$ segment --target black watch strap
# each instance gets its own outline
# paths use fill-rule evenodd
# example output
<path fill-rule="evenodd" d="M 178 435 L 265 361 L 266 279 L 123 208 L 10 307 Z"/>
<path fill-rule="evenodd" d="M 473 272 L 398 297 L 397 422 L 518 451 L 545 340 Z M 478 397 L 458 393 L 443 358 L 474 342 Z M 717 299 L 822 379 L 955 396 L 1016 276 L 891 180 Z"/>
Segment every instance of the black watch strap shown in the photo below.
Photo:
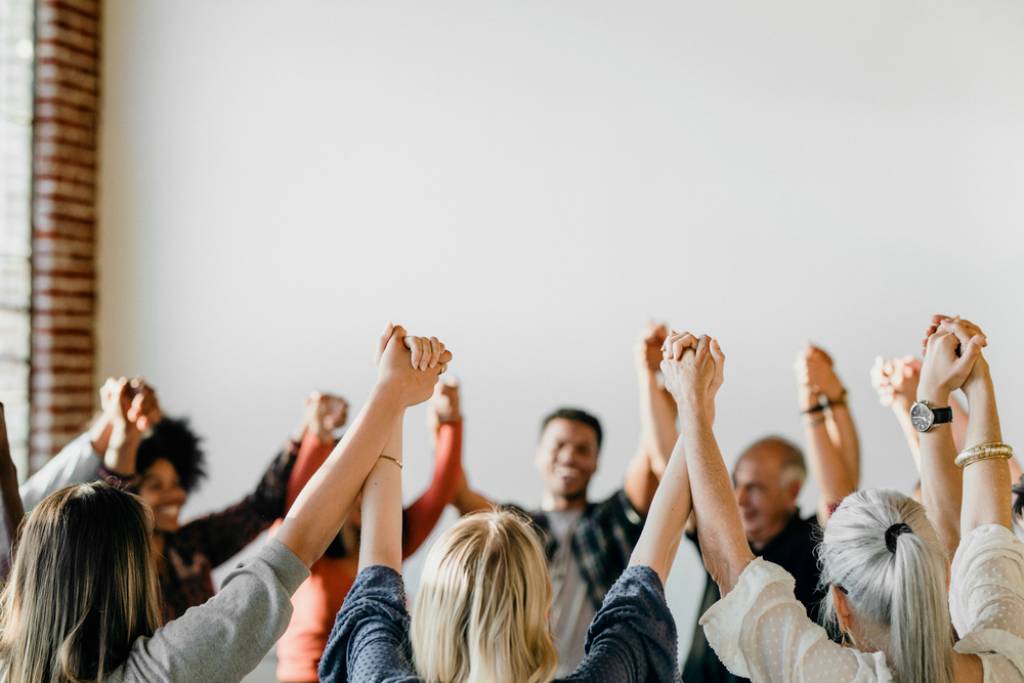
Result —
<path fill-rule="evenodd" d="M 933 425 L 945 424 L 946 423 L 951 423 L 953 419 L 953 412 L 951 407 L 933 407 L 932 410 L 934 417 Z"/>

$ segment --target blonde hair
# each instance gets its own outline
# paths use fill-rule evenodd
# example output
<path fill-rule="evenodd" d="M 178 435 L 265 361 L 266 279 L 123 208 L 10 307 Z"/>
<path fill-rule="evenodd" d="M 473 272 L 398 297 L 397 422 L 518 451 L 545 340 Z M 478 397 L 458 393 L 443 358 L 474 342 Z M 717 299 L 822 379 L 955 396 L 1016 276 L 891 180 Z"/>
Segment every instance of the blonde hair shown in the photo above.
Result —
<path fill-rule="evenodd" d="M 510 511 L 489 511 L 466 516 L 435 542 L 428 553 L 412 617 L 411 637 L 417 673 L 429 683 L 491 683 L 495 681 L 515 681 L 525 683 L 546 683 L 554 677 L 558 662 L 548 619 L 553 594 L 543 550 L 529 521 Z"/>
<path fill-rule="evenodd" d="M 848 496 L 828 521 L 818 550 L 821 568 L 820 586 L 826 590 L 822 612 L 827 622 L 836 625 L 837 619 L 829 585 L 841 586 L 855 615 L 867 626 L 879 629 L 882 635 L 876 645 L 885 650 L 897 683 L 953 683 L 952 653 L 953 633 L 948 609 L 946 556 L 921 504 L 895 491 L 867 489 Z"/>
<path fill-rule="evenodd" d="M 135 496 L 99 482 L 63 488 L 44 499 L 28 517 L 21 532 L 11 576 L 0 598 L 0 665 L 9 683 L 78 683 L 82 681 L 102 681 L 125 660 L 135 639 L 151 635 L 160 622 L 156 575 L 150 562 L 149 539 L 152 523 L 149 509 Z"/>

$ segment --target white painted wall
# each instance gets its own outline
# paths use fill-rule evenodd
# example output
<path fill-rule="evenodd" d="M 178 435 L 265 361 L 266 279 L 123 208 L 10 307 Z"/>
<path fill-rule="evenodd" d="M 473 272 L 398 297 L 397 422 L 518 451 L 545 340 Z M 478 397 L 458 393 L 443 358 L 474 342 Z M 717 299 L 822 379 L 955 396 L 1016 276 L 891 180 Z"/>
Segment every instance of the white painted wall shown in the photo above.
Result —
<path fill-rule="evenodd" d="M 747 441 L 768 431 L 799 436 L 790 360 L 804 338 L 820 341 L 837 357 L 863 437 L 865 485 L 908 488 L 914 479 L 896 423 L 873 398 L 866 375 L 874 355 L 914 352 L 928 315 L 935 310 L 970 314 L 988 329 L 1008 439 L 1020 443 L 1024 328 L 1016 311 L 1024 212 L 1024 4 L 992 0 L 969 3 L 784 1 L 674 2 L 287 2 L 108 0 L 104 20 L 100 373 L 144 373 L 156 384 L 169 412 L 190 414 L 207 439 L 212 477 L 187 510 L 200 513 L 242 496 L 299 416 L 301 398 L 314 386 L 340 391 L 358 404 L 370 386 L 372 340 L 389 318 L 445 339 L 457 354 L 452 370 L 465 383 L 466 466 L 478 487 L 500 499 L 539 500 L 532 456 L 538 417 L 557 404 L 582 404 L 602 416 L 609 434 L 594 496 L 617 487 L 639 432 L 629 344 L 649 315 L 718 335 L 730 359 L 717 432 L 730 460 Z M 685 649 L 704 578 L 687 547 L 669 586 Z M 420 410 L 408 417 L 408 497 L 426 484 L 431 463 Z M 421 557 L 409 563 L 413 586 Z"/>

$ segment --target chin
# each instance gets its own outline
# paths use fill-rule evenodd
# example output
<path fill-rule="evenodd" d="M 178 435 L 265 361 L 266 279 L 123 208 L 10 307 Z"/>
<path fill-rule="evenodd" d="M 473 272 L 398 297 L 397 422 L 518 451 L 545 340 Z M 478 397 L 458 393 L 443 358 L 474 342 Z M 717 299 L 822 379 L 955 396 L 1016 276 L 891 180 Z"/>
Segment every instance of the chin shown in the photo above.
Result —
<path fill-rule="evenodd" d="M 176 533 L 180 528 L 180 523 L 176 520 L 170 521 L 157 522 L 155 526 L 157 532 L 164 533 Z"/>

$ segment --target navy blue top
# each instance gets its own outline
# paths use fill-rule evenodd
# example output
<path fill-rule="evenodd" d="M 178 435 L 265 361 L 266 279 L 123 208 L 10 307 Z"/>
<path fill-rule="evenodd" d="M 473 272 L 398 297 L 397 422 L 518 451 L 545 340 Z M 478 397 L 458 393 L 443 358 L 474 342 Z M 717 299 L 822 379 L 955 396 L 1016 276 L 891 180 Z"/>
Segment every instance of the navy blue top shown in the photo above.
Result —
<path fill-rule="evenodd" d="M 676 625 L 666 603 L 663 586 L 657 574 L 648 567 L 633 566 L 626 569 L 609 591 L 588 630 L 584 659 L 570 676 L 557 680 L 566 683 L 678 681 Z M 404 585 L 400 574 L 387 567 L 371 565 L 360 572 L 339 613 L 320 663 L 319 673 L 322 683 L 422 683 L 413 666 Z"/>

